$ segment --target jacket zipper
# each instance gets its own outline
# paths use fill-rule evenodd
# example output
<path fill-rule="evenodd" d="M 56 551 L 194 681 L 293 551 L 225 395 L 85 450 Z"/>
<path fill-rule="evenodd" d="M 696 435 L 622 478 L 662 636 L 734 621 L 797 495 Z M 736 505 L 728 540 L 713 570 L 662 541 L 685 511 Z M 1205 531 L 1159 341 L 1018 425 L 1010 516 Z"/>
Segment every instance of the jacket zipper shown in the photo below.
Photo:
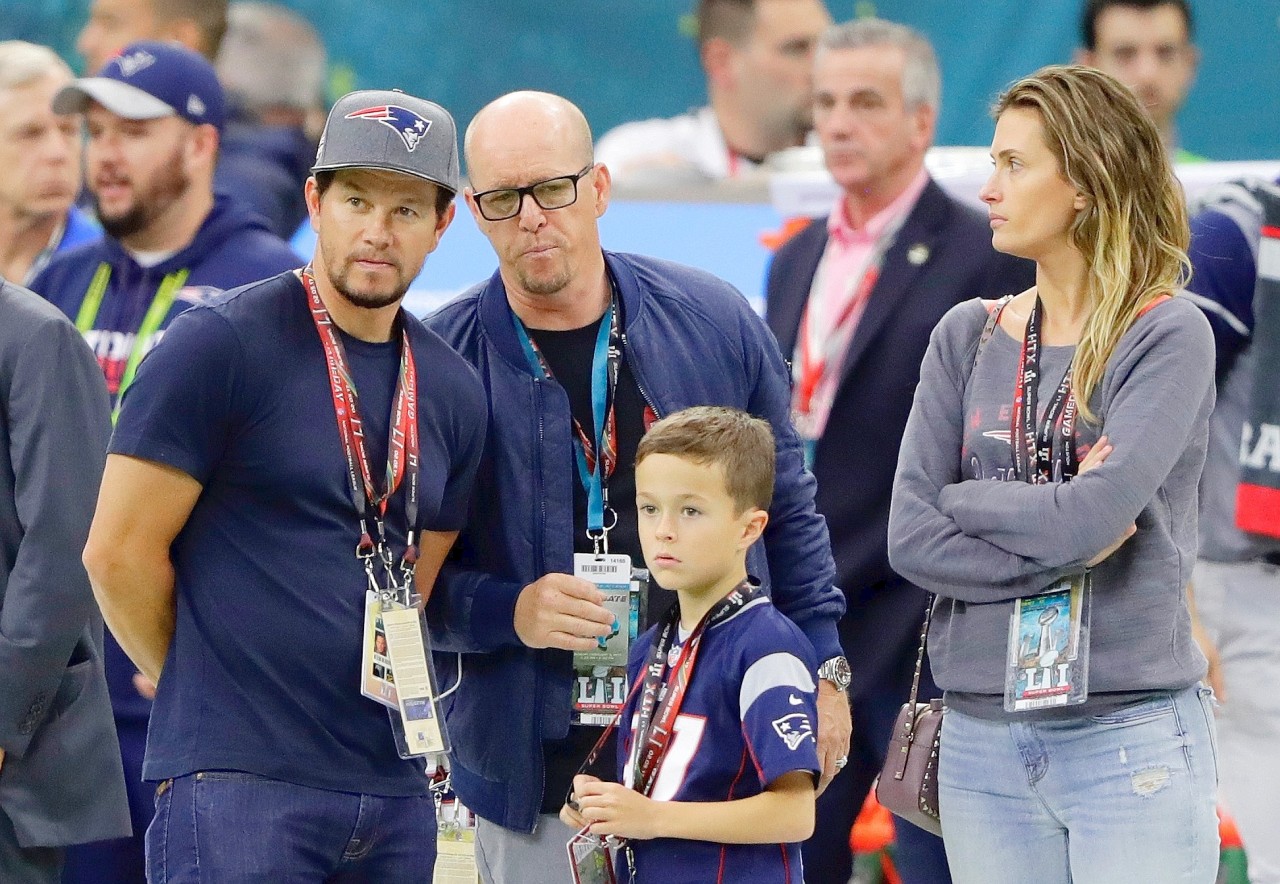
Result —
<path fill-rule="evenodd" d="M 664 416 L 648 393 L 642 380 L 640 369 L 629 344 L 629 338 L 625 330 L 621 335 L 622 348 L 630 366 L 638 389 L 644 402 L 653 412 L 659 420 Z"/>
<path fill-rule="evenodd" d="M 540 509 L 540 514 L 536 529 L 536 553 L 539 572 L 546 573 L 545 544 L 545 527 L 547 515 L 546 495 L 542 487 L 543 462 L 545 441 L 544 388 L 540 378 L 534 377 L 535 410 L 537 417 L 537 444 L 535 456 L 535 471 Z M 535 695 L 534 702 L 537 718 L 537 735 L 540 748 L 542 743 L 543 709 L 544 696 L 543 685 L 543 678 L 536 678 L 534 684 Z M 539 791 L 538 796 L 545 796 L 546 782 L 546 769 L 545 758 L 541 758 Z M 535 825 L 542 799 L 540 797 L 538 806 L 534 810 Z"/>

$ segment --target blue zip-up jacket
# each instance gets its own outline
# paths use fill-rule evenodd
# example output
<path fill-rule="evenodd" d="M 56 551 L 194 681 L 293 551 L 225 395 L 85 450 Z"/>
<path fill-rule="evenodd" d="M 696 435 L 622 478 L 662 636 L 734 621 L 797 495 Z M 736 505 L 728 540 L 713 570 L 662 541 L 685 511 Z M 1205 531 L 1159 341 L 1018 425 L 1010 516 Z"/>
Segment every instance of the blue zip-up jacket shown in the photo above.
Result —
<path fill-rule="evenodd" d="M 572 676 L 570 651 L 527 648 L 515 634 L 513 607 L 522 588 L 547 573 L 572 573 L 574 459 L 569 398 L 556 382 L 535 378 L 519 342 L 501 276 L 497 273 L 425 321 L 478 369 L 488 394 L 490 425 L 469 519 L 452 561 L 445 566 L 431 598 L 429 613 L 435 650 L 462 652 L 462 678 L 445 711 L 453 742 L 452 783 L 464 804 L 486 819 L 512 829 L 532 832 L 541 806 L 544 780 L 542 740 L 566 737 L 570 723 Z M 789 420 L 790 378 L 772 333 L 735 288 L 705 272 L 654 258 L 605 252 L 622 304 L 624 353 L 645 400 L 661 416 L 690 406 L 714 404 L 739 407 L 770 421 L 777 440 L 776 488 L 764 541 L 751 549 L 747 568 L 770 588 L 775 605 L 806 633 L 822 661 L 842 653 L 835 625 L 845 610 L 844 596 L 833 584 L 835 571 L 825 521 L 814 509 L 814 477 L 804 469 L 801 446 Z M 442 689 L 455 683 L 457 656 L 442 653 L 438 660 Z"/>

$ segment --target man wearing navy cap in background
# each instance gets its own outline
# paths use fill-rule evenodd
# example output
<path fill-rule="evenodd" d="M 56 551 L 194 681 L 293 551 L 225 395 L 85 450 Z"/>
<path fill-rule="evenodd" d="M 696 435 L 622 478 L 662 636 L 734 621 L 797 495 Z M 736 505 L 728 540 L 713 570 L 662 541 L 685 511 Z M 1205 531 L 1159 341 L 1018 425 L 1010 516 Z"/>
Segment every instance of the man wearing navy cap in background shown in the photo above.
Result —
<path fill-rule="evenodd" d="M 211 190 L 224 111 L 223 95 L 210 62 L 192 51 L 167 43 L 139 42 L 127 47 L 94 77 L 76 80 L 54 95 L 53 108 L 59 114 L 84 113 L 88 135 L 85 152 L 87 185 L 106 234 L 103 240 L 57 254 L 31 286 L 74 321 L 102 365 L 114 404 L 128 385 L 139 362 L 177 314 L 212 294 L 299 266 L 301 260 L 255 216 Z M 136 670 L 110 637 L 105 659 L 129 787 L 135 839 L 73 850 L 68 857 L 68 879 L 107 884 L 142 880 L 142 834 L 152 816 L 152 790 L 141 784 L 141 766 L 150 702 L 135 684 Z"/>
<path fill-rule="evenodd" d="M 86 180 L 97 214 L 107 235 L 103 241 L 57 256 L 32 286 L 76 322 L 103 366 L 110 392 L 118 400 L 143 354 L 153 346 L 173 316 L 212 294 L 296 267 L 302 262 L 282 240 L 268 232 L 259 219 L 213 193 L 211 183 L 224 116 L 223 94 L 210 63 L 195 53 L 172 44 L 139 41 L 111 60 L 95 77 L 78 79 L 54 96 L 54 112 L 86 114 Z"/>
<path fill-rule="evenodd" d="M 305 193 L 318 244 L 312 264 L 235 290 L 185 311 L 143 362 L 120 410 L 84 560 L 107 622 L 140 670 L 158 683 L 143 776 L 158 785 L 156 815 L 146 837 L 150 880 L 430 882 L 435 860 L 435 812 L 422 762 L 400 757 L 387 709 L 363 693 L 362 642 L 372 647 L 376 621 L 366 606 L 370 581 L 426 596 L 464 518 L 485 433 L 486 397 L 473 369 L 399 305 L 453 217 L 459 169 L 454 121 L 439 105 L 398 92 L 352 92 L 333 107 Z M 396 649 L 403 633 L 385 621 L 400 692 L 410 681 Z"/>

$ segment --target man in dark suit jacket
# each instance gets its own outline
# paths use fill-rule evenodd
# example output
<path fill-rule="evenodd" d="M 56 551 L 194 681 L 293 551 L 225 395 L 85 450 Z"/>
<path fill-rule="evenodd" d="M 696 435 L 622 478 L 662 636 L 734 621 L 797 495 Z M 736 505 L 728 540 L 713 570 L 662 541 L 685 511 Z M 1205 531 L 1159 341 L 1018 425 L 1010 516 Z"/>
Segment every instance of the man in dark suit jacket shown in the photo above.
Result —
<path fill-rule="evenodd" d="M 767 319 L 785 354 L 793 358 L 793 416 L 807 443 L 818 484 L 817 505 L 828 521 L 837 567 L 837 584 L 845 591 L 849 607 L 840 625 L 842 643 L 852 667 L 853 740 L 848 765 L 819 799 L 816 834 L 804 847 L 806 882 L 847 882 L 851 874 L 849 829 L 883 761 L 896 711 L 908 697 L 927 595 L 892 572 L 887 556 L 887 520 L 898 451 L 930 332 L 949 308 L 966 299 L 1021 291 L 1033 283 L 1033 265 L 994 252 L 986 218 L 945 194 L 924 170 L 924 154 L 932 140 L 940 90 L 938 69 L 929 42 L 909 28 L 875 19 L 863 19 L 831 28 L 821 39 L 815 61 L 815 123 L 827 165 L 843 192 L 830 218 L 816 220 L 780 249 L 768 272 Z M 904 881 L 935 884 L 949 880 L 940 840 L 897 819 L 898 867 Z M 926 697 L 939 695 L 925 667 L 921 691 Z"/>
<path fill-rule="evenodd" d="M 129 823 L 122 768 L 102 664 L 103 625 L 81 559 L 103 469 L 110 425 L 106 388 L 100 369 L 78 332 L 58 310 L 34 294 L 0 279 L 0 882 L 58 882 L 64 845 L 129 834 Z"/>

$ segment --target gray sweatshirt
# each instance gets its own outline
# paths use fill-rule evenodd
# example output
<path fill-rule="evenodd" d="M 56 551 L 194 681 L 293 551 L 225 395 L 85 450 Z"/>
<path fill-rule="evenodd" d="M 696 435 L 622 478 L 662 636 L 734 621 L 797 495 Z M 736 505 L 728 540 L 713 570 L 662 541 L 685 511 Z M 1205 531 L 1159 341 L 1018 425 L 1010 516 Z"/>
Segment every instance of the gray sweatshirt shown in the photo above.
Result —
<path fill-rule="evenodd" d="M 1194 684 L 1206 672 L 1206 661 L 1192 639 L 1185 591 L 1196 556 L 1197 486 L 1205 458 L 1208 420 L 1214 401 L 1214 345 L 1209 325 L 1195 305 L 1176 297 L 1152 308 L 1121 338 L 1089 403 L 1101 426 L 1076 421 L 1076 446 L 1080 459 L 1104 432 L 1115 449 L 1104 465 L 1066 483 L 1035 485 L 1011 479 L 1010 415 L 1022 342 L 997 327 L 975 366 L 973 356 L 987 313 L 982 301 L 970 300 L 950 310 L 932 333 L 901 448 L 890 513 L 889 550 L 892 567 L 908 580 L 938 595 L 928 642 L 933 674 L 951 706 L 981 717 L 1025 720 L 1098 714 L 1149 691 L 1178 689 Z M 1089 700 L 1082 706 L 1013 714 L 1003 712 L 1006 643 L 1014 599 L 1039 593 L 1060 577 L 1077 573 L 1136 521 L 1137 533 L 1093 571 Z M 1038 403 L 1043 411 L 1072 357 L 1075 347 L 1045 347 L 1042 357 Z"/>

